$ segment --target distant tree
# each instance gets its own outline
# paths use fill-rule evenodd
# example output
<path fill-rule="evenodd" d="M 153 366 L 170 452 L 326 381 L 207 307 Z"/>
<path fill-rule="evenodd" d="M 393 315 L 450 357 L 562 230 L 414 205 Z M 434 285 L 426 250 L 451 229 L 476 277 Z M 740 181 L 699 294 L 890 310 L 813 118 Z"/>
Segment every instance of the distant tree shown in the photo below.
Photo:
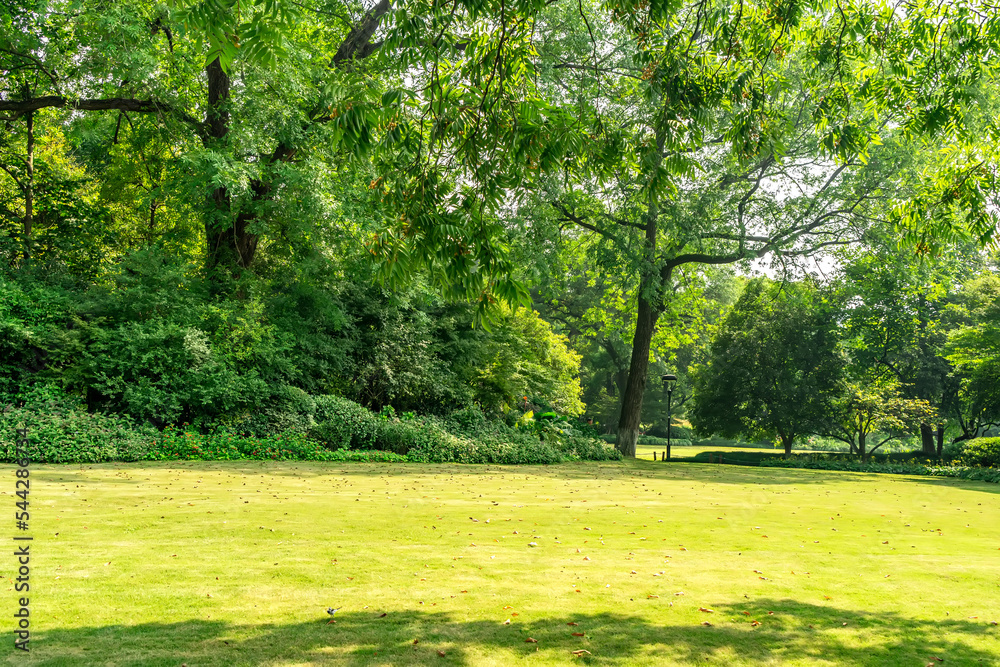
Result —
<path fill-rule="evenodd" d="M 950 333 L 943 352 L 945 357 L 954 367 L 954 376 L 959 384 L 956 400 L 956 414 L 963 431 L 961 439 L 975 438 L 987 427 L 1000 425 L 1000 277 L 993 273 L 986 273 L 966 283 L 959 296 L 960 304 L 955 308 L 963 313 L 965 322 Z"/>
<path fill-rule="evenodd" d="M 843 361 L 837 350 L 838 341 L 835 305 L 825 298 L 823 292 L 809 282 L 781 284 L 759 278 L 751 283 L 723 323 L 711 346 L 709 361 L 694 372 L 694 407 L 688 412 L 694 429 L 704 433 L 714 433 L 727 437 L 772 438 L 780 440 L 787 458 L 796 439 L 819 430 L 833 408 L 842 386 Z"/>
<path fill-rule="evenodd" d="M 920 424 L 933 422 L 938 412 L 927 400 L 901 397 L 899 383 L 893 380 L 883 381 L 874 380 L 869 383 L 853 383 L 848 385 L 843 395 L 834 401 L 834 410 L 830 413 L 828 425 L 819 430 L 821 434 L 849 444 L 851 452 L 866 460 L 877 450 L 888 443 L 918 432 Z M 875 445 L 868 439 L 873 436 L 880 437 Z"/>

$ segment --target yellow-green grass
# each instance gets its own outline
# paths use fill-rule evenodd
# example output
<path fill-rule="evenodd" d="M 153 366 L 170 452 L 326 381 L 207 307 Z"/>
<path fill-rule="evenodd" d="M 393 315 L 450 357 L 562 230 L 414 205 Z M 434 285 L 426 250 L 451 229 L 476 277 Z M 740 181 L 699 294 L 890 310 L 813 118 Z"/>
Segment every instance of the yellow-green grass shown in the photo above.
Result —
<path fill-rule="evenodd" d="M 962 480 L 642 461 L 518 467 L 398 464 L 205 463 L 33 466 L 31 470 L 31 653 L 15 652 L 12 631 L 5 642 L 7 663 L 36 665 L 456 665 L 583 664 L 624 665 L 926 665 L 936 655 L 947 665 L 1000 665 L 1000 571 L 1000 486 Z M 3 469 L 13 535 L 14 476 L 10 465 Z M 9 629 L 18 595 L 9 580 L 4 607 Z M 9 548 L 4 571 L 12 573 L 15 559 Z M 324 609 L 340 607 L 332 625 Z"/>
<path fill-rule="evenodd" d="M 693 457 L 703 452 L 728 452 L 743 453 L 783 455 L 783 449 L 777 448 L 772 449 L 726 446 L 699 445 L 671 446 L 671 457 Z M 638 444 L 636 450 L 636 458 L 652 461 L 654 451 L 659 461 L 666 450 L 666 445 L 646 445 Z M 800 449 L 794 449 L 794 453 L 812 453 L 814 450 Z"/>

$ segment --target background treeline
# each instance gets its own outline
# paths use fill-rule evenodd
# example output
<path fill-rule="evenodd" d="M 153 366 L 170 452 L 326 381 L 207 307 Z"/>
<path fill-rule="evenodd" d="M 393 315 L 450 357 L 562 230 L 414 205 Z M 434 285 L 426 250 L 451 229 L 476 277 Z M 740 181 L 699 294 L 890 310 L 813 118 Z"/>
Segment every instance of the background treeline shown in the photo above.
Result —
<path fill-rule="evenodd" d="M 869 1 L 783 3 L 572 1 L 344 2 L 340 0 L 172 0 L 162 3 L 92 0 L 9 0 L 0 7 L 0 393 L 5 443 L 21 422 L 60 445 L 37 455 L 50 461 L 81 445 L 72 458 L 326 456 L 369 450 L 417 459 L 534 461 L 635 455 L 638 435 L 665 436 L 664 372 L 678 375 L 671 408 L 698 434 L 778 441 L 788 449 L 816 434 L 840 440 L 860 457 L 918 431 L 925 453 L 948 438 L 981 436 L 996 420 L 993 263 L 978 251 L 996 238 L 1000 24 L 979 0 L 942 3 L 916 0 L 905 16 Z M 830 279 L 804 279 L 803 267 L 822 257 Z M 617 453 L 594 438 L 613 433 Z M 777 283 L 746 280 L 764 269 Z"/>

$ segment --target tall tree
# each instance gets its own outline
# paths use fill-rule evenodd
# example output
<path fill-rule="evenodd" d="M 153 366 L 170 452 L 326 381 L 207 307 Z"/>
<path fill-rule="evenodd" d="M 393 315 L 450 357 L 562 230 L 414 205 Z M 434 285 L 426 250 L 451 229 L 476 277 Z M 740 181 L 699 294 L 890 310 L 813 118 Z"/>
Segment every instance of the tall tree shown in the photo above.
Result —
<path fill-rule="evenodd" d="M 690 413 L 692 425 L 702 433 L 717 433 L 727 437 L 772 438 L 781 442 L 787 458 L 796 439 L 803 435 L 821 430 L 842 388 L 844 362 L 839 353 L 835 314 L 838 306 L 826 300 L 820 290 L 809 283 L 772 283 L 760 278 L 750 284 L 725 320 L 711 346 L 710 358 L 694 375 L 694 406 Z"/>
<path fill-rule="evenodd" d="M 619 429 L 619 450 L 634 454 L 652 338 L 679 266 L 744 262 L 771 254 L 780 263 L 835 245 L 859 240 L 872 225 L 899 219 L 924 246 L 964 225 L 982 240 L 992 235 L 994 215 L 985 207 L 991 179 L 977 150 L 965 155 L 971 137 L 962 131 L 965 111 L 976 106 L 971 92 L 985 70 L 973 59 L 990 56 L 981 47 L 996 38 L 995 27 L 983 13 L 963 7 L 926 7 L 901 19 L 892 11 L 855 4 L 832 11 L 809 3 L 760 7 L 691 2 L 607 21 L 588 20 L 589 39 L 553 37 L 552 87 L 564 90 L 601 128 L 602 150 L 622 150 L 623 162 L 610 179 L 579 183 L 553 183 L 545 194 L 561 219 L 600 235 L 619 250 L 619 266 L 636 278 L 636 323 L 628 382 Z M 938 179 L 924 179 L 894 144 L 935 131 L 960 166 L 937 169 Z M 912 197 L 920 206 L 893 206 Z M 945 60 L 934 55 L 944 39 Z M 942 24 L 955 25 L 954 35 L 940 30 Z"/>

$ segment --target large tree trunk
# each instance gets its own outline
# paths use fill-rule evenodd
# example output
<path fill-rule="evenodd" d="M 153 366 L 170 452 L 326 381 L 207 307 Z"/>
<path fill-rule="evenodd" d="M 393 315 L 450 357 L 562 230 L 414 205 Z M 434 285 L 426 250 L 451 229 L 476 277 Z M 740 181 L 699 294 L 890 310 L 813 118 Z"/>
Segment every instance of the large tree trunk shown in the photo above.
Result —
<path fill-rule="evenodd" d="M 922 447 L 922 453 L 928 457 L 934 457 L 936 452 L 934 433 L 934 430 L 930 424 L 925 423 L 921 423 L 920 427 Z"/>
<path fill-rule="evenodd" d="M 225 185 L 214 189 L 210 196 L 212 205 L 205 222 L 206 244 L 206 267 L 210 273 L 227 272 L 231 275 L 237 275 L 241 269 L 249 268 L 256 252 L 259 236 L 247 230 L 255 217 L 253 212 L 243 211 L 233 217 L 231 195 Z M 230 95 L 230 78 L 222 68 L 218 58 L 207 65 L 206 70 L 208 85 L 208 105 L 206 123 L 208 127 L 207 144 L 216 149 L 224 149 L 224 140 L 229 131 L 230 116 L 227 106 Z M 255 199 L 263 193 L 257 193 L 261 185 L 254 182 Z"/>
<path fill-rule="evenodd" d="M 640 423 L 642 406 L 648 368 L 650 347 L 658 313 L 643 295 L 641 286 L 638 298 L 638 315 L 632 351 L 628 380 L 622 400 L 616 443 L 617 449 L 626 457 L 635 457 L 637 440 Z"/>
<path fill-rule="evenodd" d="M 939 460 L 942 459 L 943 449 L 943 444 L 945 432 L 945 428 L 944 424 L 939 423 L 937 426 L 936 438 L 937 450 L 937 457 Z"/>
<path fill-rule="evenodd" d="M 860 458 L 863 462 L 867 460 L 869 455 L 867 451 L 866 444 L 866 433 L 860 433 L 858 443 L 858 451 Z"/>

